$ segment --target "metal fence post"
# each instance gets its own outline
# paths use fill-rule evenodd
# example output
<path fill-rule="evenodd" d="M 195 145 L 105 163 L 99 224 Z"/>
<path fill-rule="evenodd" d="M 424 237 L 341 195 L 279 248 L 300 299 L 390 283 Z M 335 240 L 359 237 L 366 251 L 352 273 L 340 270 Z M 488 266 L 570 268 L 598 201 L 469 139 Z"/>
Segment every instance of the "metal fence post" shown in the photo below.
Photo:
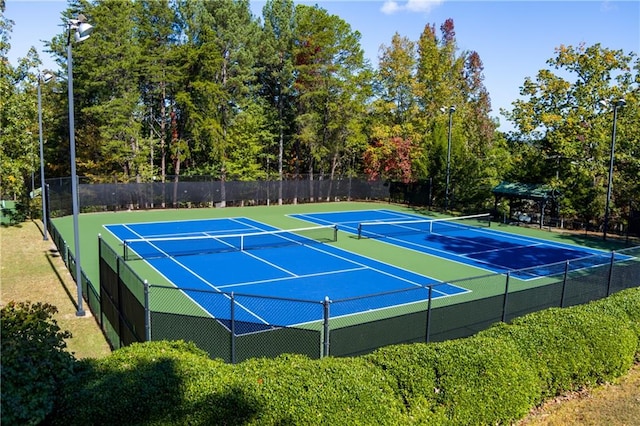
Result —
<path fill-rule="evenodd" d="M 98 287 L 98 305 L 99 309 L 93 312 L 100 313 L 98 317 L 98 322 L 101 330 L 104 330 L 103 324 L 102 303 L 101 291 L 102 287 L 102 283 L 101 278 L 99 278 Z M 103 250 L 102 245 L 103 247 L 103 240 L 100 233 L 98 236 L 99 243 L 98 246 L 98 258 L 99 262 L 103 261 L 103 253 L 102 255 Z M 99 269 L 101 272 L 102 268 L 101 263 L 100 263 Z M 100 272 L 99 277 L 102 276 Z"/>
<path fill-rule="evenodd" d="M 606 296 L 609 296 L 611 291 L 611 287 L 613 275 L 614 262 L 615 258 L 615 251 L 612 251 L 611 254 L 610 266 L 608 278 Z"/>
<path fill-rule="evenodd" d="M 569 271 L 569 266 L 570 262 L 568 260 L 566 261 L 565 262 L 565 269 L 563 279 L 562 288 L 562 292 L 561 296 L 560 305 L 561 308 L 565 306 L 566 286 L 568 273 Z"/>
<path fill-rule="evenodd" d="M 145 320 L 145 341 L 151 341 L 151 319 L 150 310 L 149 295 L 150 291 L 148 281 L 144 280 L 143 282 L 144 286 L 144 298 Z"/>
<path fill-rule="evenodd" d="M 427 316 L 426 331 L 425 342 L 429 344 L 430 334 L 431 317 L 432 297 L 433 285 L 429 285 L 428 288 L 428 297 Z"/>
<path fill-rule="evenodd" d="M 323 316 L 324 332 L 323 353 L 323 357 L 329 356 L 329 345 L 330 347 L 329 332 L 330 332 L 329 321 L 330 311 L 329 306 L 331 302 L 328 296 L 325 296 L 323 303 L 324 311 Z"/>
<path fill-rule="evenodd" d="M 510 272 L 507 272 L 506 276 L 505 289 L 504 297 L 503 301 L 503 305 L 502 322 L 506 322 L 507 313 L 508 297 L 509 290 Z"/>
<path fill-rule="evenodd" d="M 234 364 L 236 363 L 235 336 L 235 306 L 234 293 L 232 292 L 230 296 L 230 318 L 231 350 L 231 363 Z"/>

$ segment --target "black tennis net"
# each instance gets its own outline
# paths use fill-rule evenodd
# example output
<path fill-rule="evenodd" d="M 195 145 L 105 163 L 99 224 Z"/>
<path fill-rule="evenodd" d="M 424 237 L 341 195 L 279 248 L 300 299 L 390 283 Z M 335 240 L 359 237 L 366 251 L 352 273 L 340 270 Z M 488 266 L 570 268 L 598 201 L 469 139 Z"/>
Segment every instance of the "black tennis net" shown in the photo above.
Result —
<path fill-rule="evenodd" d="M 278 230 L 231 234 L 215 234 L 195 236 L 129 239 L 123 241 L 124 249 L 123 256 L 125 260 L 133 260 L 159 258 L 233 251 L 241 251 L 297 245 L 305 245 L 337 241 L 337 225 L 324 225 L 311 227 L 285 230 Z"/>
<path fill-rule="evenodd" d="M 358 238 L 381 238 L 406 234 L 425 233 L 447 233 L 474 228 L 490 227 L 491 216 L 488 212 L 484 214 L 480 214 L 448 218 L 393 221 L 379 221 L 363 222 L 358 225 Z"/>

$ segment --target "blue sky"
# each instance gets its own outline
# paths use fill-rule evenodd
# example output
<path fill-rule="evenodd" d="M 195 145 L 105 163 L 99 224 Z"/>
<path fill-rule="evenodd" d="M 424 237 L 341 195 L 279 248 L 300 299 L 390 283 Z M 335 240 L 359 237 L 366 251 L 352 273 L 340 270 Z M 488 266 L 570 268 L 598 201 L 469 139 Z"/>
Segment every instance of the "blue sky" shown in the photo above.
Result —
<path fill-rule="evenodd" d="M 479 53 L 484 65 L 485 85 L 489 92 L 493 106 L 492 116 L 500 118 L 500 130 L 507 131 L 512 128 L 499 113 L 500 108 L 510 110 L 512 102 L 519 98 L 519 88 L 527 77 L 534 78 L 538 70 L 547 68 L 546 61 L 555 56 L 554 49 L 562 44 L 576 46 L 584 42 L 587 46 L 599 43 L 604 47 L 638 53 L 640 49 L 640 2 L 636 0 L 616 1 L 589 0 L 585 1 L 526 1 L 398 0 L 394 1 L 318 0 L 305 4 L 317 4 L 331 13 L 339 16 L 361 34 L 361 44 L 368 59 L 376 66 L 380 45 L 389 45 L 395 32 L 412 40 L 417 41 L 426 24 L 435 24 L 437 29 L 447 18 L 452 18 L 455 24 L 456 40 L 461 51 L 473 50 Z M 15 65 L 18 57 L 23 57 L 32 45 L 40 52 L 45 68 L 55 68 L 55 63 L 44 51 L 42 40 L 48 40 L 61 31 L 60 12 L 66 8 L 66 2 L 59 0 L 7 0 L 5 16 L 15 22 L 11 37 L 10 62 Z M 251 1 L 254 14 L 260 16 L 264 1 Z"/>

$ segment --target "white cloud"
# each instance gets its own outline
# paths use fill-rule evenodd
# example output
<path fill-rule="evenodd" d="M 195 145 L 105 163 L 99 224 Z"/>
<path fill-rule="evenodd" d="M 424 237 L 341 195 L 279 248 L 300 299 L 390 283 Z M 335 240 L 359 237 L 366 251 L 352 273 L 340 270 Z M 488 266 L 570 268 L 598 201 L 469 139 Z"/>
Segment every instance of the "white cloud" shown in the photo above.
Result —
<path fill-rule="evenodd" d="M 386 14 L 392 14 L 400 10 L 400 8 L 397 2 L 390 0 L 386 0 L 388 1 L 385 1 L 381 9 L 382 12 Z"/>
<path fill-rule="evenodd" d="M 615 5 L 612 1 L 606 0 L 601 3 L 601 8 L 600 8 L 603 12 L 607 12 L 617 10 L 617 5 Z"/>
<path fill-rule="evenodd" d="M 429 12 L 433 8 L 441 4 L 444 0 L 408 0 L 406 5 L 406 9 L 412 12 Z"/>
<path fill-rule="evenodd" d="M 394 0 L 386 0 L 382 6 L 381 11 L 386 14 L 393 14 L 397 12 L 404 11 L 412 12 L 427 13 L 437 6 L 441 4 L 445 0 L 408 0 L 400 4 Z"/>

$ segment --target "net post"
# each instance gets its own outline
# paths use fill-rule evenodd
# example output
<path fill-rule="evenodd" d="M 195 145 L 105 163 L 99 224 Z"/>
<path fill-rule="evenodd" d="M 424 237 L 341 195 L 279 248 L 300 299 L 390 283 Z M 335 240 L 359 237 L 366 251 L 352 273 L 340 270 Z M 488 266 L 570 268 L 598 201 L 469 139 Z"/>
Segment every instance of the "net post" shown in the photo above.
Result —
<path fill-rule="evenodd" d="M 362 229 L 362 223 L 359 223 L 358 226 L 358 239 L 361 239 Z"/>
<path fill-rule="evenodd" d="M 230 297 L 230 335 L 231 343 L 230 341 L 231 347 L 231 363 L 234 364 L 236 363 L 235 332 L 235 299 L 234 294 L 235 293 L 231 292 Z"/>
<path fill-rule="evenodd" d="M 428 297 L 427 314 L 425 338 L 425 342 L 429 344 L 430 338 L 431 314 L 432 304 L 432 300 L 433 284 L 429 284 L 431 285 L 428 285 Z"/>
<path fill-rule="evenodd" d="M 509 292 L 510 272 L 507 272 L 506 277 L 505 286 L 505 290 L 503 302 L 502 322 L 506 322 L 507 316 L 508 296 Z"/>
<path fill-rule="evenodd" d="M 329 356 L 329 349 L 330 343 L 329 336 L 330 330 L 329 323 L 330 311 L 329 306 L 331 301 L 327 295 L 323 302 L 323 327 L 324 333 L 323 352 L 322 356 L 325 357 Z"/>
<path fill-rule="evenodd" d="M 148 280 L 143 280 L 144 290 L 144 298 L 145 320 L 145 341 L 151 341 L 151 321 L 149 297 L 149 292 L 150 292 Z"/>
<path fill-rule="evenodd" d="M 338 225 L 336 224 L 333 229 L 334 229 L 333 240 L 333 242 L 336 242 L 338 237 Z"/>

